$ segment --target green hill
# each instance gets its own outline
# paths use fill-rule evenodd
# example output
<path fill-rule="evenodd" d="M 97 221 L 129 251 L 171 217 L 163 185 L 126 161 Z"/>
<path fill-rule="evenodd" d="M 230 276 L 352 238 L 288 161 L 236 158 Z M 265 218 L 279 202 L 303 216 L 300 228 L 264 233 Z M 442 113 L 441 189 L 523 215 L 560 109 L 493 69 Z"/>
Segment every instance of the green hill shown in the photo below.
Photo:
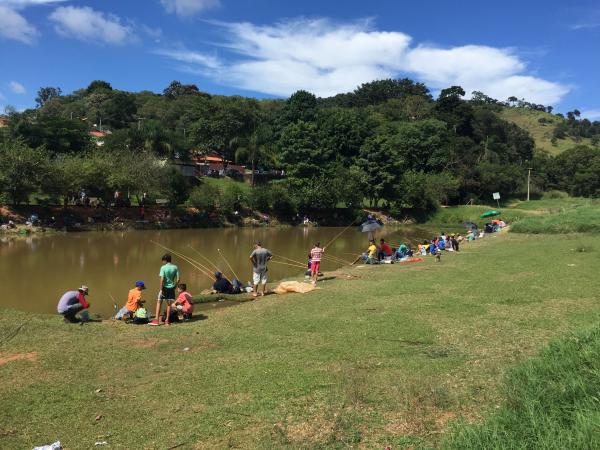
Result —
<path fill-rule="evenodd" d="M 563 139 L 558 139 L 554 145 L 552 142 L 553 131 L 555 126 L 565 120 L 555 115 L 540 111 L 522 108 L 503 108 L 499 115 L 503 119 L 513 123 L 526 130 L 530 133 L 535 140 L 537 150 L 546 151 L 552 155 L 556 155 L 576 145 L 580 144 L 591 145 L 590 139 L 582 139 L 579 143 L 570 137 Z M 546 119 L 546 122 L 540 122 L 539 119 Z"/>

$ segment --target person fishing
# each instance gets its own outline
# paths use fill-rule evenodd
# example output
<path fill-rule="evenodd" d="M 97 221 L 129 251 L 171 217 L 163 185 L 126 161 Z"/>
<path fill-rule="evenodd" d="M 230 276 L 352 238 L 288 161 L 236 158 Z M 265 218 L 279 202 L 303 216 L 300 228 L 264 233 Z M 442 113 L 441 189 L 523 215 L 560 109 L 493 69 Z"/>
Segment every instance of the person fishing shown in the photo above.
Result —
<path fill-rule="evenodd" d="M 65 322 L 68 323 L 77 323 L 82 320 L 76 316 L 78 313 L 90 307 L 90 304 L 87 302 L 86 297 L 89 292 L 89 288 L 83 284 L 81 287 L 76 290 L 64 293 L 58 302 L 57 309 L 58 314 L 62 315 Z"/>
<path fill-rule="evenodd" d="M 257 297 L 259 293 L 258 289 L 260 284 L 262 288 L 261 296 L 265 296 L 265 293 L 267 281 L 267 274 L 268 270 L 267 263 L 274 255 L 267 249 L 262 247 L 261 242 L 255 242 L 254 249 L 249 258 L 252 264 L 253 272 L 253 297 Z"/>
<path fill-rule="evenodd" d="M 386 257 L 391 257 L 393 253 L 392 249 L 388 243 L 382 238 L 380 240 L 380 244 L 379 249 L 377 253 L 377 257 L 379 262 L 383 261 Z"/>
<path fill-rule="evenodd" d="M 326 249 L 320 247 L 320 242 L 317 242 L 313 248 L 310 252 L 310 260 L 311 282 L 314 285 L 316 285 L 320 268 L 320 264 L 322 259 L 322 256 Z"/>
<path fill-rule="evenodd" d="M 160 318 L 161 308 L 163 301 L 166 305 L 166 311 L 164 325 L 170 325 L 169 317 L 170 318 L 171 307 L 176 298 L 175 289 L 179 282 L 179 272 L 178 267 L 171 262 L 172 258 L 170 254 L 165 254 L 162 258 L 162 265 L 159 273 L 160 279 L 160 289 L 157 300 L 155 318 L 148 324 L 152 326 L 160 326 Z"/>
<path fill-rule="evenodd" d="M 233 293 L 233 286 L 231 283 L 221 272 L 218 271 L 214 273 L 215 278 L 215 282 L 213 284 L 213 293 L 229 294 Z"/>
<path fill-rule="evenodd" d="M 115 318 L 116 320 L 132 319 L 135 315 L 136 311 L 141 307 L 142 307 L 145 302 L 142 297 L 142 291 L 146 289 L 145 284 L 143 281 L 140 280 L 135 282 L 135 287 L 128 292 L 128 296 L 126 304 L 116 313 Z"/>

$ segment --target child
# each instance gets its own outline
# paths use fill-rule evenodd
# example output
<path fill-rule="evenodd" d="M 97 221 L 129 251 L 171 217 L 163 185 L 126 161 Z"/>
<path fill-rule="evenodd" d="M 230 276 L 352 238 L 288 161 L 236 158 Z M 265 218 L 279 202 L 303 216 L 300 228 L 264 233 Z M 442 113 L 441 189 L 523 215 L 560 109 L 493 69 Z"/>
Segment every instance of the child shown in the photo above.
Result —
<path fill-rule="evenodd" d="M 189 320 L 192 316 L 193 308 L 192 296 L 187 291 L 187 287 L 185 283 L 180 283 L 177 287 L 178 296 L 176 300 L 174 305 L 178 316 L 178 320 L 181 322 L 185 320 Z"/>
<path fill-rule="evenodd" d="M 314 286 L 317 282 L 320 266 L 322 255 L 325 249 L 320 247 L 320 242 L 317 242 L 312 250 L 311 250 L 310 254 L 311 268 L 310 266 L 312 283 Z"/>
<path fill-rule="evenodd" d="M 135 311 L 133 321 L 134 324 L 148 324 L 149 320 L 149 318 L 147 310 L 142 306 L 141 306 Z"/>
<path fill-rule="evenodd" d="M 308 255 L 307 269 L 305 273 L 305 277 L 306 279 L 310 278 L 312 274 L 311 270 L 312 264 L 312 258 L 310 252 Z"/>
<path fill-rule="evenodd" d="M 129 291 L 127 301 L 125 305 L 119 310 L 115 316 L 115 319 L 119 320 L 123 320 L 130 319 L 134 316 L 138 308 L 142 307 L 145 302 L 142 298 L 142 291 L 146 288 L 144 282 L 140 280 L 135 282 L 135 287 Z"/>

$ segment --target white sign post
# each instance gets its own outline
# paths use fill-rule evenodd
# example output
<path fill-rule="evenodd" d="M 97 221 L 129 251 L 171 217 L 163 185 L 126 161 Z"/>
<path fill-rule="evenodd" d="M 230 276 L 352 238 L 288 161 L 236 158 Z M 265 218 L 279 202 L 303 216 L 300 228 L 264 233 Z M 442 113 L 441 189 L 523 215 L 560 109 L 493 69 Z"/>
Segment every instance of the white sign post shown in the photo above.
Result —
<path fill-rule="evenodd" d="M 499 207 L 499 201 L 501 197 L 499 192 L 495 192 L 494 194 L 493 192 L 493 199 L 497 201 L 498 207 L 499 209 L 500 205 Z"/>

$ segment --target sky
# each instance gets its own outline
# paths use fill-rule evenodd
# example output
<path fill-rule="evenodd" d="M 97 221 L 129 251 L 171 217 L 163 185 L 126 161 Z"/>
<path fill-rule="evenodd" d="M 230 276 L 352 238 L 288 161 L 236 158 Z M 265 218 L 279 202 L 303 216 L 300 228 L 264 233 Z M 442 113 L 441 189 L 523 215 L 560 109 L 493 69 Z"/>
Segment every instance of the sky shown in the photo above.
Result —
<path fill-rule="evenodd" d="M 446 86 L 461 85 L 467 93 L 477 90 L 502 101 L 512 96 L 554 107 L 562 113 L 577 108 L 590 120 L 600 120 L 600 2 L 587 0 L 568 2 L 560 0 L 505 0 L 501 2 L 432 0 L 415 2 L 403 0 L 311 0 L 295 1 L 267 0 L 0 0 L 0 111 L 9 104 L 19 110 L 35 106 L 36 90 L 43 86 L 58 86 L 65 94 L 84 87 L 97 78 L 108 82 L 118 90 L 161 92 L 172 80 L 196 84 L 202 91 L 217 94 L 273 98 L 285 97 L 302 88 L 323 97 L 354 90 L 360 84 L 378 79 L 407 77 L 425 83 L 435 95 Z"/>

